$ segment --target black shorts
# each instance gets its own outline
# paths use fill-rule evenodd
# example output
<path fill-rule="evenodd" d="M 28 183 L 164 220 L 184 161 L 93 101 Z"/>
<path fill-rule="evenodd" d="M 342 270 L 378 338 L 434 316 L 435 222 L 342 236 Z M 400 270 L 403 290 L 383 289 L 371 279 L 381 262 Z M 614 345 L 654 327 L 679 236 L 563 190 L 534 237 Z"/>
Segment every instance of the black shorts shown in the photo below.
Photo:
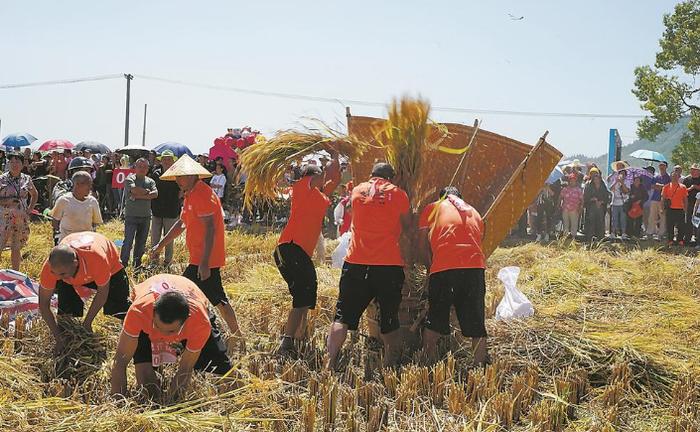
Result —
<path fill-rule="evenodd" d="M 200 356 L 194 366 L 194 370 L 210 372 L 220 375 L 227 373 L 232 367 L 231 363 L 227 355 L 227 347 L 223 340 L 216 324 L 216 319 L 213 313 L 210 313 L 211 333 L 205 345 L 200 352 Z M 152 364 L 152 352 L 151 341 L 147 333 L 140 332 L 138 339 L 138 345 L 133 357 L 134 365 L 146 363 Z M 181 349 L 185 349 L 187 340 L 183 340 L 178 343 Z"/>
<path fill-rule="evenodd" d="M 347 325 L 349 330 L 357 330 L 360 318 L 370 302 L 374 299 L 378 300 L 380 312 L 380 327 L 382 335 L 400 328 L 398 312 L 402 297 L 401 292 L 405 277 L 402 266 L 360 265 L 346 262 L 343 267 L 340 280 L 339 293 L 334 320 Z"/>
<path fill-rule="evenodd" d="M 109 289 L 106 302 L 103 307 L 103 314 L 123 319 L 130 305 L 129 294 L 130 290 L 128 277 L 125 269 L 122 269 L 110 277 L 109 284 Z M 56 284 L 56 291 L 58 299 L 58 315 L 67 315 L 75 317 L 82 317 L 84 312 L 84 302 L 75 290 L 73 286 L 67 283 L 62 280 L 58 280 Z M 83 286 L 97 291 L 97 286 L 95 282 L 91 282 Z"/>
<path fill-rule="evenodd" d="M 212 305 L 216 307 L 220 304 L 228 304 L 228 298 L 223 287 L 219 268 L 210 268 L 210 277 L 204 281 L 201 281 L 198 276 L 198 265 L 190 264 L 185 270 L 182 276 L 195 283 L 204 294 Z"/>
<path fill-rule="evenodd" d="M 484 300 L 485 294 L 485 274 L 484 269 L 476 268 L 468 269 L 453 269 L 431 274 L 429 280 L 429 307 L 426 322 L 426 328 L 444 335 L 450 334 L 450 315 L 451 305 L 455 307 L 456 315 L 460 325 L 462 335 L 466 337 L 486 337 Z"/>
<path fill-rule="evenodd" d="M 280 273 L 288 285 L 289 291 L 292 296 L 292 306 L 295 308 L 308 307 L 311 309 L 315 309 L 317 298 L 317 277 L 315 268 L 310 258 L 307 254 L 299 245 L 292 243 L 285 243 L 277 246 L 273 255 L 275 262 Z"/>

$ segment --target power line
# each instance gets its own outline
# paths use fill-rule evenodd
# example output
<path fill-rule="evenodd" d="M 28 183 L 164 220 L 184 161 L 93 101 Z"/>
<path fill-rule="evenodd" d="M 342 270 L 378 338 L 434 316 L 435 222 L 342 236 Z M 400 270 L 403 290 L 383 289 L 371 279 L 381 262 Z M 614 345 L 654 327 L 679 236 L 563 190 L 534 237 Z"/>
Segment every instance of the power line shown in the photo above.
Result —
<path fill-rule="evenodd" d="M 355 105 L 373 107 L 384 107 L 388 104 L 384 102 L 318 96 L 281 92 L 276 92 L 245 88 L 188 81 L 145 75 L 134 75 L 134 77 L 152 81 L 215 90 L 228 91 L 246 94 L 287 99 L 327 103 L 338 103 L 346 105 Z M 499 115 L 518 116 L 543 117 L 582 118 L 617 118 L 640 119 L 646 116 L 638 114 L 591 113 L 563 112 L 549 112 L 487 109 L 437 106 L 431 106 L 432 111 L 443 112 Z M 25 83 L 0 85 L 0 89 L 7 89 L 87 82 L 123 78 L 125 74 L 112 74 L 92 77 Z"/>
<path fill-rule="evenodd" d="M 107 80 L 111 79 L 122 78 L 125 76 L 122 74 L 111 74 L 107 75 L 104 75 L 71 79 L 57 80 L 36 82 L 24 83 L 20 83 L 0 85 L 0 89 L 9 89 L 31 87 L 54 85 L 63 84 L 70 84 L 83 82 Z"/>
<path fill-rule="evenodd" d="M 288 99 L 330 103 L 336 103 L 375 107 L 385 107 L 387 104 L 383 102 L 315 96 L 299 94 L 267 91 L 195 82 L 143 75 L 134 75 L 137 77 L 143 79 L 193 87 L 204 88 L 214 90 L 221 90 L 253 95 L 277 97 Z M 449 112 L 483 114 L 522 116 L 545 117 L 567 117 L 590 118 L 624 118 L 637 119 L 644 118 L 644 115 L 634 114 L 577 113 L 569 112 L 545 112 L 468 108 L 452 107 L 432 106 L 430 110 L 442 112 Z"/>

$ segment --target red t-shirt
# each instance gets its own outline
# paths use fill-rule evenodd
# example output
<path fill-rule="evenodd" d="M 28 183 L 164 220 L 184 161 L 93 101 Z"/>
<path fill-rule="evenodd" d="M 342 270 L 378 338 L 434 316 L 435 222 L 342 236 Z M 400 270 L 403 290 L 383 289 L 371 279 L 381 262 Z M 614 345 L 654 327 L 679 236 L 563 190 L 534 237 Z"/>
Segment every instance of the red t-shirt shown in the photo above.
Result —
<path fill-rule="evenodd" d="M 688 198 L 688 190 L 686 186 L 680 183 L 675 185 L 672 183 L 667 183 L 662 189 L 662 197 L 665 199 L 669 199 L 671 202 L 670 209 L 683 209 L 684 201 L 687 196 Z"/>
<path fill-rule="evenodd" d="M 208 311 L 208 303 L 205 296 L 195 283 L 181 276 L 165 274 L 158 274 L 135 286 L 133 302 L 128 311 L 123 324 L 123 332 L 129 336 L 137 338 L 142 331 L 148 335 L 152 343 L 162 342 L 171 343 L 187 340 L 186 349 L 193 352 L 198 352 L 203 348 L 211 333 L 211 326 Z M 153 326 L 154 310 L 154 304 L 160 295 L 170 290 L 181 292 L 187 298 L 190 309 L 190 314 L 179 333 L 167 336 L 162 334 Z"/>
<path fill-rule="evenodd" d="M 407 194 L 398 187 L 387 180 L 374 176 L 369 182 L 362 183 L 354 188 L 351 195 L 352 217 L 351 240 L 345 261 L 352 264 L 373 265 L 404 265 L 399 246 L 399 238 L 401 234 L 401 217 L 409 212 L 410 205 Z"/>
<path fill-rule="evenodd" d="M 419 229 L 429 229 L 429 237 L 431 245 L 432 255 L 430 274 L 452 269 L 485 268 L 485 257 L 481 247 L 484 225 L 480 214 L 473 208 L 457 197 L 449 195 L 445 200 L 432 203 L 425 207 L 419 219 Z"/>
<path fill-rule="evenodd" d="M 207 184 L 200 180 L 189 193 L 185 194 L 183 205 L 180 217 L 186 228 L 186 244 L 190 255 L 189 264 L 199 265 L 204 252 L 206 227 L 201 218 L 208 216 L 213 216 L 214 222 L 214 233 L 213 248 L 210 254 L 209 263 L 209 268 L 222 268 L 225 264 L 225 247 L 224 243 L 225 231 L 223 209 L 217 195 Z"/>
<path fill-rule="evenodd" d="M 313 254 L 321 232 L 323 220 L 330 202 L 329 198 L 317 188 L 309 186 L 313 176 L 307 176 L 294 183 L 291 194 L 291 208 L 289 221 L 281 234 L 278 244 L 290 243 L 291 242 L 298 245 L 311 257 Z"/>
<path fill-rule="evenodd" d="M 71 278 L 64 279 L 65 282 L 76 287 L 84 285 L 91 282 L 95 282 L 97 286 L 107 285 L 112 275 L 123 269 L 120 259 L 119 251 L 114 243 L 102 235 L 94 232 L 80 232 L 67 235 L 59 244 L 68 245 L 76 252 L 79 263 L 76 275 Z M 44 262 L 40 277 L 41 287 L 48 290 L 54 290 L 58 279 L 52 272 L 48 260 Z"/>

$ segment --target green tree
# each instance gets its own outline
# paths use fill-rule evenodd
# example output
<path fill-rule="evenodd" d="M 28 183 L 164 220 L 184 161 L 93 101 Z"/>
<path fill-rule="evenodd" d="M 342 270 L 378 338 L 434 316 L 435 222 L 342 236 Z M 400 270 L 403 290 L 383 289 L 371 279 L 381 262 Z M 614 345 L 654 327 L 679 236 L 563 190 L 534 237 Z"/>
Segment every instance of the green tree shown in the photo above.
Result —
<path fill-rule="evenodd" d="M 700 161 L 700 0 L 690 0 L 677 4 L 673 13 L 664 15 L 663 21 L 666 29 L 660 41 L 660 50 L 657 54 L 654 66 L 640 66 L 635 69 L 635 87 L 632 91 L 641 102 L 641 107 L 651 114 L 638 123 L 638 134 L 643 138 L 653 140 L 669 126 L 674 124 L 684 117 L 690 117 L 687 132 L 673 152 L 672 157 L 673 162 L 686 166 L 691 163 Z"/>

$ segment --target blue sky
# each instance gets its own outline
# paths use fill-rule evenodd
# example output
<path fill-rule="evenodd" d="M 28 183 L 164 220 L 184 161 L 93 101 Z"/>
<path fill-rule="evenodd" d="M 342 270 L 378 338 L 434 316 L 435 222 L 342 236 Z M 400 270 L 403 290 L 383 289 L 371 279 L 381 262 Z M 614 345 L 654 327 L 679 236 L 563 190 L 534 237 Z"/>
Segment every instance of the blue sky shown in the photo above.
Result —
<path fill-rule="evenodd" d="M 202 152 L 228 127 L 250 125 L 267 133 L 297 125 L 300 117 L 316 117 L 334 125 L 344 125 L 344 104 L 282 99 L 175 85 L 139 79 L 138 74 L 243 88 L 338 98 L 387 102 L 403 94 L 422 94 L 436 106 L 525 111 L 643 114 L 632 92 L 634 66 L 653 63 L 663 29 L 662 15 L 672 11 L 676 1 L 423 1 L 269 1 L 247 2 L 221 1 L 0 1 L 0 85 L 118 73 L 133 73 L 130 143 L 141 143 L 143 104 L 148 103 L 147 146 L 176 140 Z M 113 148 L 123 144 L 125 79 L 76 84 L 0 90 L 1 135 L 26 130 L 41 139 L 100 140 Z M 483 128 L 533 144 L 545 129 L 551 131 L 548 140 L 566 154 L 581 153 L 596 155 L 607 151 L 608 128 L 618 128 L 626 144 L 635 138 L 635 119 L 533 117 L 434 112 L 434 120 L 471 124 L 476 116 L 483 120 Z M 356 115 L 382 116 L 383 107 L 350 106 Z M 508 15 L 525 16 L 515 22 Z"/>

